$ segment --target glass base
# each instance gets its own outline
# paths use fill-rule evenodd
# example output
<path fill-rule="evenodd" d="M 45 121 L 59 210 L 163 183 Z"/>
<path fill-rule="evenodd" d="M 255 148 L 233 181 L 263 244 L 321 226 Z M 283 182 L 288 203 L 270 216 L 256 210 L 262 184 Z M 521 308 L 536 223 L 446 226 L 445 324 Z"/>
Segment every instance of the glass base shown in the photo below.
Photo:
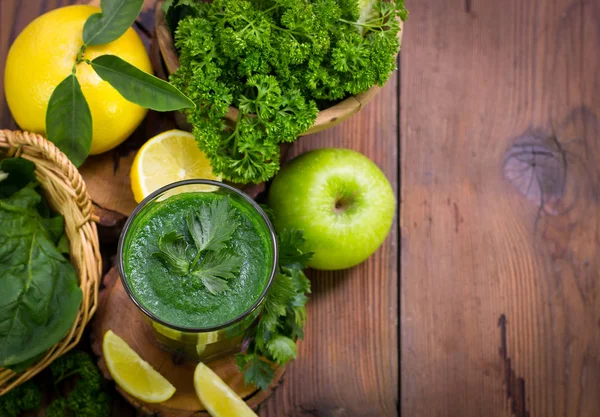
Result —
<path fill-rule="evenodd" d="M 150 326 L 153 335 L 157 345 L 162 349 L 169 352 L 181 355 L 193 361 L 209 361 L 217 359 L 237 353 L 241 351 L 243 341 L 247 330 L 256 322 L 261 310 L 260 308 L 253 312 L 243 320 L 226 328 L 210 332 L 187 332 L 176 330 L 154 321 L 146 316 L 146 321 Z"/>

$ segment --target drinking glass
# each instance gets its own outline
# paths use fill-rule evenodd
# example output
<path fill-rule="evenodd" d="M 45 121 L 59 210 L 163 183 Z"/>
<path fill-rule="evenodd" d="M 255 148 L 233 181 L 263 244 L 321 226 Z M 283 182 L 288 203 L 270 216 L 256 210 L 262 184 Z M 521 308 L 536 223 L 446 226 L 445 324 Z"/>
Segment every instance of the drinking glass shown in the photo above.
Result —
<path fill-rule="evenodd" d="M 163 187 L 146 197 L 135 209 L 128 219 L 120 236 L 118 247 L 118 267 L 121 281 L 130 299 L 147 318 L 147 322 L 151 328 L 156 342 L 160 347 L 168 351 L 181 354 L 195 360 L 207 361 L 240 351 L 246 331 L 255 323 L 263 307 L 263 303 L 275 276 L 277 267 L 278 248 L 274 230 L 269 218 L 257 203 L 245 193 L 229 185 L 211 180 L 195 179 L 176 182 Z M 128 281 L 124 266 L 124 255 L 141 222 L 157 203 L 161 202 L 172 196 L 184 193 L 199 193 L 197 192 L 222 194 L 236 200 L 252 213 L 259 216 L 263 235 L 268 236 L 272 257 L 263 261 L 269 262 L 269 277 L 258 299 L 245 311 L 235 318 L 212 327 L 182 327 L 172 323 L 156 315 L 137 298 Z"/>

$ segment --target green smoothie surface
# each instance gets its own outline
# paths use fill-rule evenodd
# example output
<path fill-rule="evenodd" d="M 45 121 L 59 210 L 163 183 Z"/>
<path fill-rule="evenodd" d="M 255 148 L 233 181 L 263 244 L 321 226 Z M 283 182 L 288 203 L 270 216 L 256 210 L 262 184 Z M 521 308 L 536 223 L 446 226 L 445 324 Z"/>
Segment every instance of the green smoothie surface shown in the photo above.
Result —
<path fill-rule="evenodd" d="M 192 329 L 218 326 L 238 317 L 249 309 L 259 298 L 268 283 L 274 260 L 274 255 L 270 233 L 261 215 L 243 197 L 218 192 L 189 192 L 171 196 L 162 201 L 150 202 L 140 211 L 130 225 L 123 243 L 123 270 L 128 286 L 139 303 L 162 321 L 180 327 Z M 226 199 L 237 222 L 237 226 L 223 250 L 242 259 L 234 276 L 227 280 L 227 289 L 217 293 L 211 292 L 198 277 L 192 274 L 175 274 L 165 261 L 156 255 L 159 251 L 159 238 L 171 232 L 176 232 L 182 236 L 187 248 L 187 258 L 193 263 L 195 245 L 185 220 L 190 212 L 220 199 Z"/>

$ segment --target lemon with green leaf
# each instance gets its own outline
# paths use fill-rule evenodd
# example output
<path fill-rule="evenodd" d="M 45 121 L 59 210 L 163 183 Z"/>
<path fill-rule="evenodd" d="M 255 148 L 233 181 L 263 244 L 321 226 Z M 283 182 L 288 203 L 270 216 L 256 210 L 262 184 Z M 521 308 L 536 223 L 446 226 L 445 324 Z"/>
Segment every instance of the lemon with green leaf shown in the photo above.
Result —
<path fill-rule="evenodd" d="M 65 78 L 71 74 L 79 52 L 83 44 L 83 30 L 86 20 L 92 15 L 100 12 L 100 8 L 84 5 L 75 5 L 55 9 L 36 18 L 19 34 L 10 48 L 6 62 L 4 83 L 7 102 L 13 116 L 21 129 L 46 135 L 46 113 L 51 95 L 55 89 Z M 90 154 L 98 154 L 114 148 L 126 139 L 142 121 L 147 113 L 146 109 L 125 99 L 113 86 L 101 78 L 91 66 L 81 61 L 76 67 L 76 77 L 89 108 L 92 120 L 92 138 Z M 102 55 L 114 55 L 146 73 L 153 73 L 148 55 L 140 38 L 133 29 L 129 28 L 117 39 L 106 44 L 87 46 L 83 57 L 90 61 Z"/>

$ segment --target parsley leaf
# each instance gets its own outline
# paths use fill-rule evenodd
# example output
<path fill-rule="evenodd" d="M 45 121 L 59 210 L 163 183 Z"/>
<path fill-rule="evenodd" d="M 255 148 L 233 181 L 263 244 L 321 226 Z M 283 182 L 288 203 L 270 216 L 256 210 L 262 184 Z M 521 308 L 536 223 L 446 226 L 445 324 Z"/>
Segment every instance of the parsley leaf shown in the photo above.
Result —
<path fill-rule="evenodd" d="M 277 236 L 280 250 L 279 253 L 279 265 L 282 267 L 293 267 L 295 266 L 301 269 L 306 268 L 308 262 L 312 256 L 314 252 L 303 252 L 301 248 L 304 247 L 305 239 L 301 230 L 289 229 L 285 229 Z"/>
<path fill-rule="evenodd" d="M 399 20 L 406 20 L 407 14 L 403 0 L 334 0 L 296 1 L 216 0 L 205 2 L 184 0 L 168 1 L 167 20 L 174 31 L 175 46 L 179 54 L 180 66 L 171 76 L 171 82 L 195 102 L 197 107 L 186 111 L 199 146 L 210 159 L 213 170 L 228 180 L 239 183 L 260 182 L 270 179 L 279 169 L 280 143 L 293 141 L 314 123 L 319 109 L 327 108 L 348 96 L 360 93 L 375 85 L 383 85 L 396 68 L 396 55 L 401 47 L 397 37 L 400 26 Z M 240 110 L 237 124 L 225 119 L 229 105 Z"/>
<path fill-rule="evenodd" d="M 266 391 L 274 376 L 274 371 L 270 364 L 255 354 L 248 355 L 242 354 L 236 354 L 236 363 L 239 369 L 244 370 L 244 380 L 246 384 L 252 383 L 261 389 Z"/>
<path fill-rule="evenodd" d="M 224 199 L 214 200 L 209 204 L 203 205 L 196 211 L 190 211 L 186 219 L 187 226 L 190 234 L 196 246 L 197 251 L 201 252 L 206 250 L 215 251 L 223 249 L 231 238 L 238 225 L 238 221 L 235 216 L 235 212 L 231 209 L 228 198 Z"/>
<path fill-rule="evenodd" d="M 277 335 L 269 340 L 266 345 L 267 349 L 273 358 L 280 364 L 284 365 L 291 360 L 296 358 L 296 346 L 295 342 L 291 338 L 281 335 Z"/>
<path fill-rule="evenodd" d="M 191 273 L 194 276 L 200 279 L 205 286 L 213 295 L 228 290 L 227 280 L 234 278 L 239 271 L 242 263 L 242 258 L 236 255 L 229 254 L 228 251 L 220 251 L 218 252 L 210 251 L 205 254 L 203 259 Z"/>
<path fill-rule="evenodd" d="M 183 236 L 175 231 L 172 231 L 160 237 L 158 241 L 159 252 L 155 252 L 154 255 L 161 259 L 174 274 L 181 276 L 186 275 L 189 271 L 189 262 L 186 256 L 187 245 Z"/>
<path fill-rule="evenodd" d="M 295 340 L 303 337 L 303 329 L 306 319 L 305 305 L 308 299 L 307 294 L 311 291 L 309 282 L 302 270 L 313 253 L 303 253 L 300 247 L 304 241 L 301 231 L 285 230 L 277 235 L 280 255 L 277 274 L 265 299 L 262 315 L 257 325 L 249 330 L 247 337 L 251 340 L 245 353 L 237 354 L 236 361 L 239 369 L 244 372 L 244 379 L 246 383 L 252 383 L 265 390 L 270 383 L 274 373 L 268 363 L 261 358 L 283 365 L 297 356 Z"/>
<path fill-rule="evenodd" d="M 292 301 L 296 293 L 295 290 L 294 285 L 290 276 L 285 274 L 277 274 L 267 295 L 264 303 L 265 303 L 263 316 L 266 316 L 267 319 L 275 323 L 277 318 L 286 314 L 286 308 Z"/>
<path fill-rule="evenodd" d="M 160 252 L 155 253 L 175 275 L 199 279 L 210 293 L 217 294 L 226 291 L 229 287 L 227 281 L 233 278 L 238 274 L 242 264 L 242 258 L 230 252 L 227 246 L 239 224 L 235 211 L 231 208 L 229 198 L 223 198 L 203 205 L 197 209 L 190 211 L 186 217 L 186 224 L 193 243 L 188 245 L 184 236 L 174 231 L 165 234 L 159 238 L 158 244 Z M 195 253 L 191 262 L 188 258 L 188 252 Z M 195 247 L 195 251 L 191 246 Z"/>

